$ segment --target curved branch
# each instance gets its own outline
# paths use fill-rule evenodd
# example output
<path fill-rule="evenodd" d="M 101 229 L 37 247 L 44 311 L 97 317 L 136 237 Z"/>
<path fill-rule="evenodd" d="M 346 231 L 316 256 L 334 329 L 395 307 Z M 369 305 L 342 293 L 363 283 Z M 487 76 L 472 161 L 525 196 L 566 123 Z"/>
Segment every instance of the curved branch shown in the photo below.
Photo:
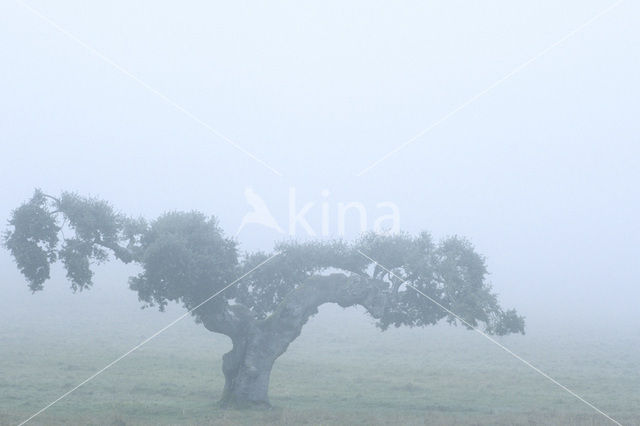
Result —
<path fill-rule="evenodd" d="M 250 326 L 256 323 L 256 318 L 252 311 L 243 305 L 238 304 L 232 305 L 227 305 L 223 309 L 199 312 L 198 316 L 207 330 L 225 335 L 231 338 L 235 342 L 245 335 Z"/>
<path fill-rule="evenodd" d="M 135 260 L 133 252 L 127 248 L 120 245 L 115 242 L 108 242 L 99 237 L 94 239 L 93 243 L 103 247 L 109 249 L 113 252 L 117 259 L 121 260 L 121 261 L 126 264 L 130 263 Z"/>
<path fill-rule="evenodd" d="M 380 280 L 372 279 L 358 275 L 348 275 L 336 273 L 328 276 L 312 276 L 301 286 L 285 298 L 272 315 L 261 323 L 262 330 L 271 335 L 271 345 L 275 351 L 274 355 L 278 356 L 286 351 L 288 346 L 300 333 L 302 328 L 311 316 L 317 313 L 320 306 L 326 303 L 335 303 L 342 307 L 347 307 L 357 305 L 363 306 L 371 316 L 377 319 L 381 318 L 384 314 L 391 301 L 388 291 L 388 284 Z"/>
<path fill-rule="evenodd" d="M 60 205 L 60 199 L 58 198 L 42 192 L 41 193 L 42 196 L 50 199 L 56 202 L 57 205 Z"/>

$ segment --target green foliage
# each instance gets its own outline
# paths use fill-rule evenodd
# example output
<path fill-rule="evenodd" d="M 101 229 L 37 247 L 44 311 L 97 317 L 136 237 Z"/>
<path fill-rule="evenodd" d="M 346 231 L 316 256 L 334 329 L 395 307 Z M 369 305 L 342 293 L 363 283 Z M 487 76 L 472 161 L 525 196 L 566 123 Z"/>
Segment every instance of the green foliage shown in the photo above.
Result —
<path fill-rule="evenodd" d="M 74 239 L 65 239 L 63 244 L 59 252 L 59 256 L 62 261 L 67 272 L 67 277 L 70 281 L 74 291 L 80 290 L 91 286 L 93 274 L 90 267 L 90 259 L 92 255 L 92 244 L 80 239 L 72 238 Z M 100 252 L 101 259 L 107 255 L 103 252 Z"/>
<path fill-rule="evenodd" d="M 74 229 L 77 239 L 83 241 L 106 242 L 117 242 L 121 226 L 118 215 L 114 211 L 111 205 L 104 201 L 90 198 L 84 198 L 72 193 L 66 192 L 62 194 L 58 203 L 58 207 L 64 214 L 70 227 Z"/>
<path fill-rule="evenodd" d="M 76 256 L 83 256 L 87 262 L 95 261 L 100 262 L 108 260 L 108 252 L 103 249 L 110 249 L 115 256 L 123 262 L 128 263 L 134 260 L 132 252 L 136 241 L 146 230 L 146 222 L 140 219 L 134 220 L 116 213 L 111 205 L 104 201 L 92 198 L 81 197 L 76 194 L 64 192 L 58 202 L 58 208 L 64 215 L 65 220 L 69 227 L 74 231 L 77 242 L 70 241 L 69 244 L 77 248 L 79 243 L 92 248 L 85 247 L 76 252 Z M 126 240 L 129 244 L 126 249 L 119 244 Z M 90 284 L 90 281 L 78 284 L 82 287 Z"/>
<path fill-rule="evenodd" d="M 14 210 L 4 240 L 33 291 L 41 290 L 50 273 L 50 264 L 60 259 L 74 291 L 90 287 L 92 282 L 92 265 L 108 260 L 111 254 L 125 263 L 136 262 L 143 271 L 130 279 L 130 287 L 147 307 L 156 305 L 162 310 L 171 302 L 181 303 L 190 310 L 242 275 L 270 257 L 268 253 L 249 253 L 239 258 L 236 242 L 225 236 L 215 220 L 197 212 L 173 212 L 165 214 L 150 223 L 142 219 L 132 219 L 119 214 L 106 202 L 65 192 L 58 200 L 37 190 L 31 200 Z M 340 241 L 300 243 L 286 242 L 276 245 L 277 256 L 195 312 L 196 317 L 219 310 L 231 303 L 243 304 L 259 319 L 267 318 L 286 297 L 312 275 L 338 271 L 369 277 L 387 284 L 388 306 L 377 324 L 383 330 L 391 326 L 421 326 L 434 324 L 444 319 L 453 324 L 460 322 L 452 312 L 464 319 L 463 325 L 476 327 L 481 322 L 489 333 L 502 334 L 524 331 L 524 319 L 512 310 L 502 311 L 486 279 L 487 272 L 485 261 L 467 240 L 454 236 L 435 244 L 428 233 L 412 236 L 407 234 L 387 235 L 368 233 L 352 244 Z M 369 261 L 362 252 L 377 262 Z"/>
<path fill-rule="evenodd" d="M 503 335 L 511 333 L 520 333 L 524 334 L 525 324 L 524 317 L 518 315 L 515 309 L 511 309 L 504 312 L 500 311 L 497 315 L 495 321 L 489 323 L 488 332 L 492 334 Z"/>
<path fill-rule="evenodd" d="M 138 260 L 143 269 L 142 273 L 130 279 L 130 288 L 138 292 L 140 300 L 146 302 L 148 306 L 158 305 L 162 311 L 169 301 L 181 302 L 190 309 L 202 302 L 234 279 L 237 272 L 237 253 L 235 241 L 224 237 L 215 219 L 206 217 L 200 213 L 195 212 L 185 213 L 174 212 L 163 215 L 153 222 L 141 239 L 140 250 L 142 254 Z M 209 310 L 217 307 L 226 302 L 224 297 L 229 297 L 230 293 L 208 303 L 204 308 Z"/>
<path fill-rule="evenodd" d="M 364 235 L 356 245 L 360 250 L 380 265 L 372 265 L 373 270 L 372 277 L 387 281 L 394 302 L 377 325 L 384 330 L 391 325 L 398 327 L 403 325 L 412 326 L 432 325 L 443 319 L 453 324 L 460 322 L 452 312 L 464 320 L 463 325 L 476 327 L 480 321 L 485 324 L 486 331 L 490 333 L 503 334 L 518 332 L 524 333 L 524 319 L 512 311 L 503 312 L 497 302 L 497 298 L 486 281 L 487 271 L 484 258 L 475 252 L 474 248 L 467 240 L 457 237 L 450 237 L 435 245 L 428 233 L 422 233 L 415 238 L 407 234 L 385 235 L 371 233 Z"/>
<path fill-rule="evenodd" d="M 58 243 L 58 234 L 60 228 L 48 210 L 47 199 L 40 190 L 36 190 L 31 200 L 23 204 L 12 212 L 9 224 L 13 229 L 6 231 L 4 235 L 4 244 L 14 257 L 19 269 L 28 281 L 29 287 L 33 292 L 42 290 L 43 284 L 50 276 L 50 264 L 56 260 L 57 256 L 55 249 Z"/>
<path fill-rule="evenodd" d="M 236 301 L 250 307 L 256 316 L 260 318 L 266 318 L 284 299 L 288 294 L 296 289 L 308 278 L 312 275 L 331 268 L 356 273 L 363 273 L 368 261 L 348 244 L 342 241 L 332 241 L 326 242 L 316 241 L 307 243 L 285 242 L 276 245 L 275 251 L 280 254 L 265 264 L 241 281 L 233 292 Z M 269 258 L 270 254 L 260 252 L 245 255 L 240 266 L 243 272 L 249 271 L 257 265 Z"/>
<path fill-rule="evenodd" d="M 50 264 L 59 259 L 65 268 L 73 290 L 80 290 L 92 286 L 92 276 L 91 265 L 108 260 L 110 251 L 117 258 L 125 262 L 133 261 L 136 235 L 144 230 L 143 222 L 132 220 L 115 213 L 112 207 L 106 202 L 65 192 L 58 199 L 36 190 L 33 198 L 13 211 L 9 223 L 10 228 L 5 234 L 4 242 L 16 261 L 20 270 L 28 280 L 30 289 L 35 292 L 43 289 L 43 284 L 50 276 Z M 121 239 L 128 241 L 128 248 L 120 245 Z"/>

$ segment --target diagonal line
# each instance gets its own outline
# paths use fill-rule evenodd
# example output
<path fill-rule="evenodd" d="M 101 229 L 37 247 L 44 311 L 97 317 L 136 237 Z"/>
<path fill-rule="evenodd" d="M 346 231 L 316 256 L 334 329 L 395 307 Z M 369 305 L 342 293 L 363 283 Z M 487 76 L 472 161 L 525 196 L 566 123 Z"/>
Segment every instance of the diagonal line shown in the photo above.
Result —
<path fill-rule="evenodd" d="M 129 355 L 159 335 L 186 317 L 194 311 L 214 298 L 226 290 L 239 282 L 254 271 L 270 261 L 280 254 L 276 253 L 262 262 L 223 288 L 212 295 L 196 306 L 173 321 L 140 343 L 129 350 L 83 381 L 76 386 L 59 397 L 18 425 L 18 426 L 22 426 L 43 412 L 69 395 Z"/>
<path fill-rule="evenodd" d="M 434 299 L 410 284 L 405 280 L 394 273 L 390 270 L 359 250 L 358 251 L 361 255 L 367 259 L 380 267 L 390 274 L 399 279 L 407 286 L 426 298 L 451 315 L 499 347 L 515 358 L 523 363 L 538 373 L 591 408 L 609 420 L 618 425 L 622 426 L 620 423 L 573 391 L 560 383 L 556 380 L 515 353 L 478 328 L 472 325 L 454 312 L 450 310 Z"/>
<path fill-rule="evenodd" d="M 166 95 L 144 81 L 107 56 L 86 43 L 35 8 L 28 4 L 23 0 L 16 0 L 22 5 L 57 30 L 113 67 L 139 84 L 150 92 L 154 94 L 194 121 L 237 150 L 248 156 L 278 176 L 283 177 L 282 173 L 249 151 L 238 144 L 233 140 L 214 128 L 190 111 Z"/>
<path fill-rule="evenodd" d="M 430 132 L 464 109 L 472 104 L 482 97 L 487 94 L 507 80 L 514 76 L 533 63 L 544 56 L 557 47 L 573 37 L 600 18 L 621 4 L 625 0 L 617 0 L 615 3 L 602 10 L 579 26 L 557 41 L 547 47 L 531 58 L 517 66 L 498 80 L 473 96 L 409 139 L 363 169 L 354 175 L 360 177 L 381 163 L 402 150 L 414 142 Z"/>

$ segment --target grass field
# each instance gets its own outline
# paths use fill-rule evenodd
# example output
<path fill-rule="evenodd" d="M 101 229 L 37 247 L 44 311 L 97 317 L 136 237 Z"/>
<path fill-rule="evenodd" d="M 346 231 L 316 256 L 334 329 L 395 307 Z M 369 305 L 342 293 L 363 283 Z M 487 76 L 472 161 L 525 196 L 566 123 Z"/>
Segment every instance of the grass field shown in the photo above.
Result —
<path fill-rule="evenodd" d="M 222 390 L 221 355 L 231 347 L 226 337 L 211 334 L 187 318 L 34 419 L 30 424 L 129 425 L 180 424 L 414 424 L 474 425 L 483 424 L 528 425 L 544 424 L 573 425 L 614 424 L 475 333 L 458 328 L 404 329 L 381 333 L 359 312 L 327 306 L 309 323 L 287 353 L 279 359 L 273 372 L 270 391 L 272 411 L 245 411 L 219 410 L 215 404 Z M 0 337 L 2 364 L 0 368 L 0 424 L 18 424 L 176 317 L 177 311 L 145 321 L 143 314 L 77 319 L 58 317 L 13 323 L 5 319 Z M 627 332 L 614 335 L 588 330 L 549 333 L 530 328 L 528 335 L 499 338 L 501 342 L 625 425 L 640 425 L 640 333 Z"/>

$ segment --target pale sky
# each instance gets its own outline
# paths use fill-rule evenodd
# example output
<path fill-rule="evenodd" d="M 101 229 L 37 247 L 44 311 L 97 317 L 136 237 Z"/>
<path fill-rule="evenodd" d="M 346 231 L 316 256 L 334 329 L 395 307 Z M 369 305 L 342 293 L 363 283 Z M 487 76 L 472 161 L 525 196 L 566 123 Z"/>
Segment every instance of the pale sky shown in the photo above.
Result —
<path fill-rule="evenodd" d="M 504 305 L 516 307 L 530 319 L 552 316 L 568 323 L 632 321 L 638 323 L 640 232 L 640 119 L 640 56 L 639 2 L 625 1 L 361 177 L 354 175 L 572 32 L 615 2 L 599 1 L 281 2 L 138 1 L 87 2 L 27 0 L 46 20 L 15 0 L 0 3 L 0 50 L 4 64 L 0 81 L 0 124 L 3 164 L 0 170 L 0 220 L 5 224 L 11 209 L 30 196 L 35 186 L 54 194 L 66 189 L 103 197 L 127 214 L 154 217 L 166 210 L 198 209 L 218 217 L 229 236 L 234 234 L 248 208 L 243 193 L 248 186 L 261 196 L 281 223 L 287 223 L 289 190 L 294 187 L 301 203 L 316 201 L 307 218 L 317 226 L 323 189 L 331 191 L 327 200 L 333 216 L 339 202 L 362 202 L 373 218 L 377 202 L 393 201 L 401 212 L 401 228 L 411 233 L 429 229 L 437 238 L 453 234 L 466 235 L 487 258 L 492 282 Z M 0 304 L 24 300 L 29 292 L 5 250 L 0 251 L 1 282 L 13 295 Z M 281 234 L 255 226 L 246 228 L 238 238 L 246 249 L 269 249 Z M 203 122 L 282 173 L 280 177 L 207 129 Z M 357 227 L 351 225 L 346 236 L 355 238 Z M 122 292 L 135 300 L 123 281 Z"/>

